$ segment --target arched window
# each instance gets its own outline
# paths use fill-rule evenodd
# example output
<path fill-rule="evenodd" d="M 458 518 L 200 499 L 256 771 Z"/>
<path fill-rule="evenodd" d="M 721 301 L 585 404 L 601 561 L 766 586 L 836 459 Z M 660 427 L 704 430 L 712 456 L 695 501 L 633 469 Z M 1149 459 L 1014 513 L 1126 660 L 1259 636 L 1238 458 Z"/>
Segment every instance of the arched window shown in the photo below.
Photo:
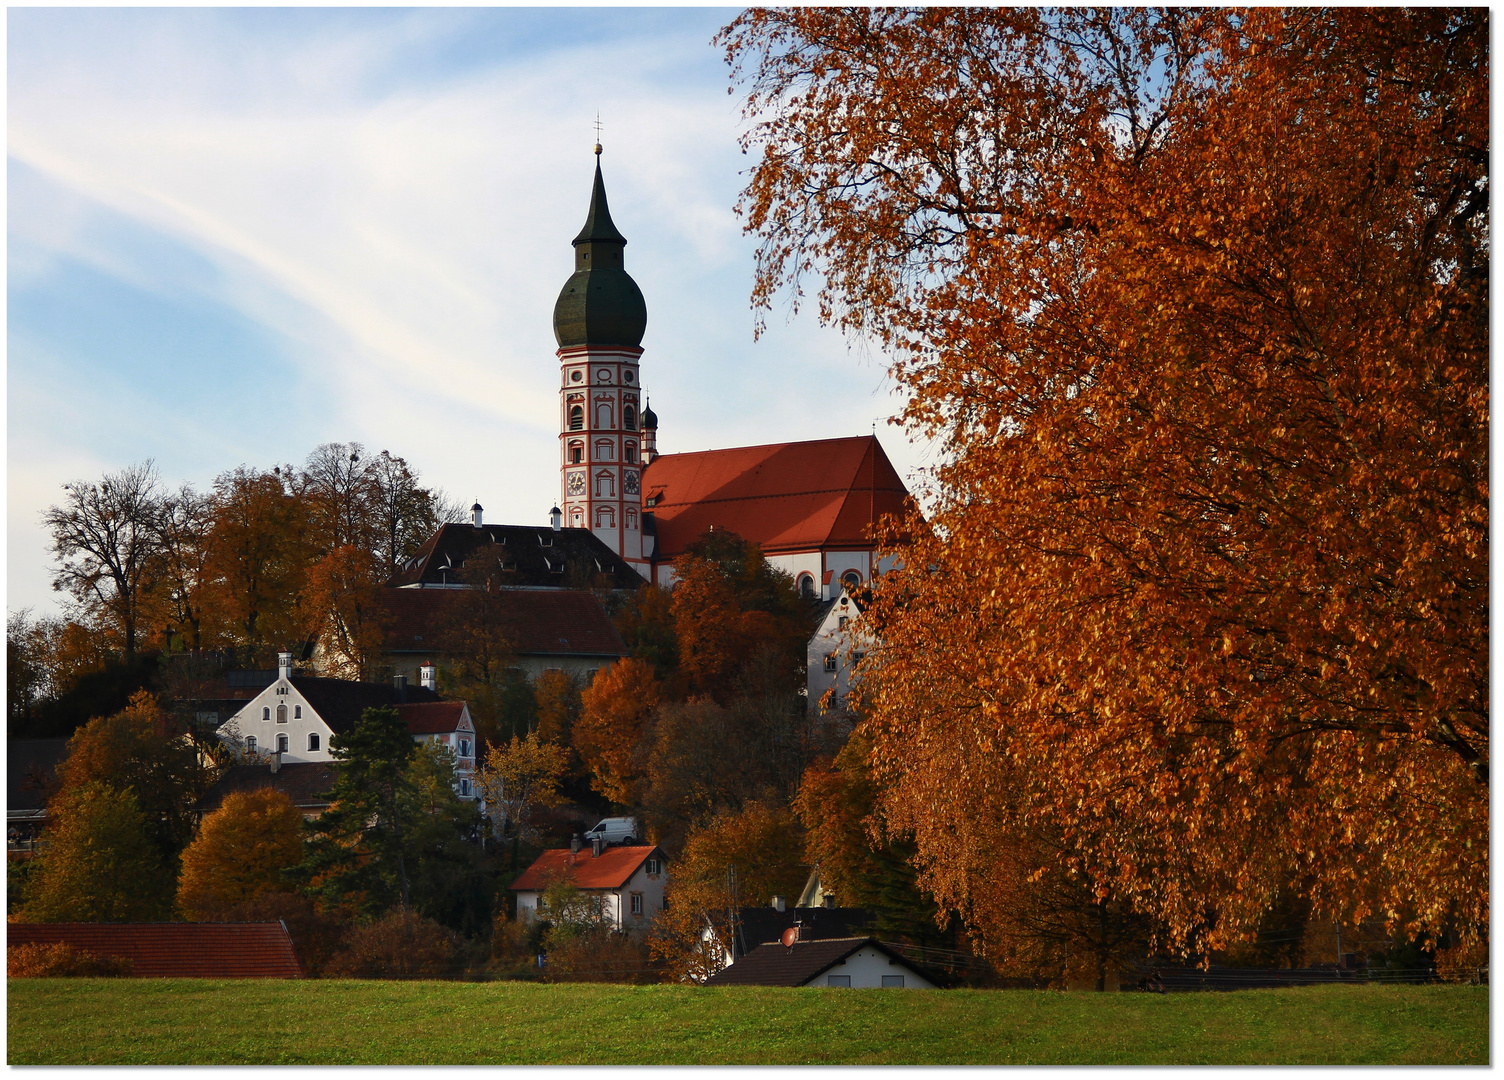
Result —
<path fill-rule="evenodd" d="M 584 430 L 584 410 L 582 405 L 573 405 L 569 411 L 569 430 L 574 431 Z"/>
<path fill-rule="evenodd" d="M 271 718 L 271 713 L 269 705 L 268 707 L 263 707 L 262 714 L 262 721 L 269 721 Z"/>
<path fill-rule="evenodd" d="M 629 404 L 623 407 L 623 427 L 627 430 L 636 430 L 636 412 L 633 406 Z"/>
<path fill-rule="evenodd" d="M 816 594 L 814 580 L 812 576 L 808 574 L 800 574 L 798 580 L 798 590 L 801 597 L 805 599 L 814 599 Z"/>
<path fill-rule="evenodd" d="M 277 753 L 287 753 L 289 749 L 289 737 L 285 734 L 279 734 L 277 737 Z"/>
<path fill-rule="evenodd" d="M 577 508 L 573 508 L 571 512 L 571 526 L 575 528 L 582 528 L 584 525 L 583 511 Z"/>
<path fill-rule="evenodd" d="M 862 578 L 859 572 L 852 570 L 843 574 L 842 581 L 848 590 L 854 590 L 860 587 L 862 583 Z"/>
<path fill-rule="evenodd" d="M 245 745 L 247 753 L 253 754 L 257 751 L 258 745 L 256 736 L 247 736 L 245 740 Z"/>
<path fill-rule="evenodd" d="M 614 460 L 615 456 L 614 449 L 615 449 L 613 440 L 607 439 L 598 439 L 595 444 L 595 455 L 597 460 L 602 461 L 609 461 Z"/>
<path fill-rule="evenodd" d="M 307 741 L 307 749 L 312 752 L 316 752 L 320 750 L 320 736 L 316 733 L 309 733 Z"/>
<path fill-rule="evenodd" d="M 293 713 L 295 719 L 302 719 L 302 708 L 300 704 L 294 706 L 294 715 Z"/>
<path fill-rule="evenodd" d="M 612 403 L 608 402 L 598 402 L 596 406 L 597 410 L 597 416 L 596 427 L 600 429 L 609 429 L 613 427 L 612 421 L 613 413 Z"/>
<path fill-rule="evenodd" d="M 279 703 L 276 707 L 276 719 L 278 724 L 286 724 L 288 721 L 288 710 L 286 704 Z"/>
<path fill-rule="evenodd" d="M 583 442 L 577 441 L 573 441 L 569 443 L 568 452 L 569 464 L 580 464 L 583 460 Z"/>

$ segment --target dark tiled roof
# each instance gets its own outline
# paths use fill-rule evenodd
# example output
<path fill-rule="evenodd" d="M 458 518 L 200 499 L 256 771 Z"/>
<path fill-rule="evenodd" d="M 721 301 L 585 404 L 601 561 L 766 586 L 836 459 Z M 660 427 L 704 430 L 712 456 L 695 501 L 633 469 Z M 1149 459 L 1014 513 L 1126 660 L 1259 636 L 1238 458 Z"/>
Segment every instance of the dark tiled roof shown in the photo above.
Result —
<path fill-rule="evenodd" d="M 414 735 L 451 733 L 458 729 L 465 706 L 465 702 L 436 702 L 430 703 L 409 704 L 398 706 L 399 715 L 405 722 L 410 733 Z"/>
<path fill-rule="evenodd" d="M 385 584 L 391 587 L 464 584 L 464 563 L 480 547 L 499 544 L 507 579 L 499 583 L 504 587 L 529 587 L 570 588 L 593 587 L 595 575 L 608 574 L 613 588 L 634 590 L 644 585 L 644 579 L 588 529 L 566 528 L 556 531 L 548 527 L 493 525 L 445 524 L 409 558 Z"/>
<path fill-rule="evenodd" d="M 7 746 L 8 791 L 7 812 L 39 811 L 45 808 L 57 766 L 66 757 L 68 738 L 29 740 L 9 740 Z"/>
<path fill-rule="evenodd" d="M 304 676 L 293 676 L 290 681 L 333 732 L 341 734 L 351 731 L 366 708 L 393 707 L 407 703 L 437 702 L 438 694 L 421 687 L 409 685 L 400 693 L 393 684 L 366 682 Z"/>
<path fill-rule="evenodd" d="M 871 937 L 860 937 L 827 940 L 799 941 L 789 948 L 777 942 L 761 945 L 733 964 L 707 979 L 706 985 L 802 986 L 864 947 L 871 946 L 917 974 L 922 974 L 898 954 Z"/>
<path fill-rule="evenodd" d="M 862 436 L 659 456 L 644 470 L 642 491 L 651 502 L 658 544 L 654 560 L 674 559 L 710 527 L 724 528 L 758 544 L 765 554 L 826 549 L 866 550 L 872 547 L 871 525 L 884 515 L 901 516 L 911 496 L 874 436 Z"/>
<path fill-rule="evenodd" d="M 322 762 L 283 763 L 276 773 L 272 773 L 268 764 L 248 764 L 232 766 L 211 788 L 198 803 L 199 810 L 211 812 L 219 807 L 228 794 L 269 788 L 284 792 L 297 808 L 304 810 L 323 809 L 329 805 L 328 791 L 333 787 L 335 778 L 331 764 Z"/>
<path fill-rule="evenodd" d="M 65 943 L 94 954 L 130 959 L 136 977 L 221 978 L 299 978 L 303 974 L 290 938 L 282 922 L 265 923 L 196 923 L 98 924 L 75 923 L 41 924 L 10 923 L 7 927 L 7 945 Z"/>
<path fill-rule="evenodd" d="M 517 590 L 504 590 L 495 595 L 502 606 L 504 630 L 516 654 L 533 656 L 570 655 L 615 658 L 627 655 L 628 650 L 599 600 L 592 593 L 567 590 Z M 442 654 L 448 629 L 457 625 L 474 596 L 468 589 L 383 589 L 381 600 L 391 617 L 384 648 L 387 653 Z"/>
<path fill-rule="evenodd" d="M 875 917 L 870 910 L 857 908 L 825 908 L 821 907 L 787 908 L 783 913 L 769 906 L 740 909 L 741 937 L 736 953 L 742 955 L 765 943 L 780 941 L 783 933 L 797 922 L 801 923 L 801 940 L 812 940 L 850 938 L 869 925 Z"/>
<path fill-rule="evenodd" d="M 576 853 L 567 848 L 545 850 L 509 888 L 515 891 L 540 891 L 547 888 L 553 881 L 567 877 L 579 888 L 616 888 L 626 883 L 646 859 L 656 852 L 659 859 L 664 859 L 662 852 L 654 845 L 609 846 L 597 857 L 588 846 Z"/>

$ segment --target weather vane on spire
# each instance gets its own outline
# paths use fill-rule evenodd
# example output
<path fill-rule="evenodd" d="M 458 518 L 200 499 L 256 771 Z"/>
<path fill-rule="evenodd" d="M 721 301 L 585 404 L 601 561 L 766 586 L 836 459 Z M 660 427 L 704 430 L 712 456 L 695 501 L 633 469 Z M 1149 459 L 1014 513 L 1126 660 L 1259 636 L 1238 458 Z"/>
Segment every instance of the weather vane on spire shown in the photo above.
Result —
<path fill-rule="evenodd" d="M 594 152 L 598 157 L 602 152 L 602 147 L 600 139 L 602 129 L 602 125 L 599 116 L 599 110 L 597 114 L 594 124 L 596 139 L 594 147 Z"/>

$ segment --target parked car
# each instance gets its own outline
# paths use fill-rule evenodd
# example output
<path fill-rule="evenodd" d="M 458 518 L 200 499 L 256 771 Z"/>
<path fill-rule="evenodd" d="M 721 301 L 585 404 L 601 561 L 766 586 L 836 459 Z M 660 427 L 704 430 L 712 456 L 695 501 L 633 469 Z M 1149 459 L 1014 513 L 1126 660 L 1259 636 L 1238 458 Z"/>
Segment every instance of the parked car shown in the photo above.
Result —
<path fill-rule="evenodd" d="M 615 817 L 603 819 L 583 835 L 587 843 L 600 838 L 605 844 L 631 844 L 637 840 L 639 833 L 637 819 L 630 817 Z"/>

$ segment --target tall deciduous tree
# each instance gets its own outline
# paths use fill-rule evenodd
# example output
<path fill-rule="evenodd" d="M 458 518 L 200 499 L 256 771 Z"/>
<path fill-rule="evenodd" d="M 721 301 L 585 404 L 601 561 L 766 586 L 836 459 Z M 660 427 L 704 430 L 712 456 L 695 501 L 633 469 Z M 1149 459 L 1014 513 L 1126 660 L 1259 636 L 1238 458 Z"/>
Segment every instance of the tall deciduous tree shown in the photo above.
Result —
<path fill-rule="evenodd" d="M 207 609 L 206 570 L 209 557 L 209 538 L 215 522 L 215 505 L 212 497 L 184 483 L 177 492 L 164 496 L 155 524 L 159 554 L 161 587 L 158 602 L 162 605 L 169 646 L 172 635 L 178 635 L 183 649 L 196 653 L 206 645 L 205 632 L 215 633 L 214 617 Z"/>
<path fill-rule="evenodd" d="M 117 633 L 127 664 L 134 660 L 144 603 L 150 587 L 159 544 L 157 525 L 162 511 L 162 494 L 155 465 L 150 460 L 105 475 L 99 484 L 77 481 L 64 485 L 65 501 L 48 509 L 43 516 L 58 563 L 53 576 L 53 588 L 69 593 L 90 612 L 103 616 Z"/>
<path fill-rule="evenodd" d="M 266 894 L 287 892 L 291 885 L 284 873 L 304 861 L 303 817 L 285 793 L 268 788 L 246 792 L 231 792 L 217 810 L 205 817 L 194 840 L 183 853 L 177 895 L 177 906 L 192 920 L 214 920 L 224 918 L 224 914 L 254 903 Z"/>
<path fill-rule="evenodd" d="M 582 712 L 573 729 L 574 747 L 592 771 L 594 789 L 619 804 L 629 804 L 634 801 L 645 768 L 637 749 L 659 700 L 660 690 L 651 666 L 637 658 L 624 658 L 609 668 L 601 670 L 582 694 Z"/>
<path fill-rule="evenodd" d="M 729 56 L 750 77 L 748 146 L 761 152 L 742 207 L 761 242 L 756 300 L 816 277 L 822 317 L 882 341 L 911 397 L 905 420 L 948 444 L 929 515 L 899 573 L 884 578 L 869 618 L 881 645 L 864 685 L 875 764 L 890 822 L 913 831 L 929 886 L 946 904 L 964 908 L 976 849 L 964 842 L 968 790 L 1003 782 L 1026 785 L 1026 797 L 990 811 L 1018 819 L 968 822 L 971 836 L 1043 823 L 1065 839 L 1065 866 L 1212 946 L 1250 932 L 1287 882 L 1302 881 L 1318 912 L 1354 920 L 1374 911 L 1413 930 L 1487 926 L 1487 528 L 1488 16 L 1480 10 L 801 9 L 749 11 L 724 31 Z"/>

